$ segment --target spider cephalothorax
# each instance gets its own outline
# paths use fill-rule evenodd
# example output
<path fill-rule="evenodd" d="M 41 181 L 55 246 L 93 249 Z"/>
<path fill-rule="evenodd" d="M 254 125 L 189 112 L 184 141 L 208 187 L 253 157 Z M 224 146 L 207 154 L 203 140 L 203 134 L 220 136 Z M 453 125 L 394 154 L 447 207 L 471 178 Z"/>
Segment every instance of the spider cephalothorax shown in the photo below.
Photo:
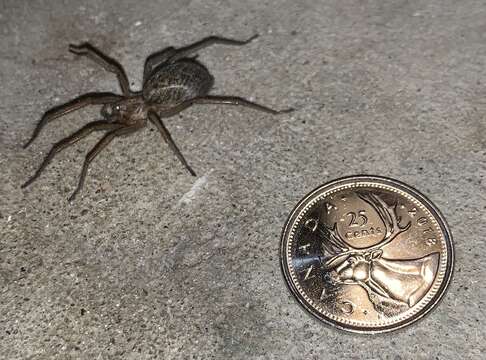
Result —
<path fill-rule="evenodd" d="M 132 133 L 144 127 L 148 120 L 156 126 L 165 140 L 182 163 L 193 176 L 195 174 L 172 139 L 170 134 L 161 119 L 174 115 L 194 104 L 223 104 L 240 105 L 273 114 L 284 113 L 292 110 L 277 111 L 239 97 L 208 95 L 214 81 L 213 77 L 203 65 L 196 61 L 193 55 L 199 50 L 212 44 L 243 45 L 257 37 L 253 37 L 245 41 L 241 41 L 217 37 L 209 37 L 186 47 L 177 49 L 170 47 L 148 57 L 144 68 L 143 89 L 139 92 L 130 91 L 127 77 L 121 65 L 88 43 L 77 46 L 71 45 L 69 49 L 75 54 L 87 56 L 109 71 L 117 75 L 123 95 L 118 95 L 111 93 L 92 93 L 81 96 L 63 105 L 47 111 L 37 125 L 30 140 L 25 144 L 24 148 L 30 145 L 45 125 L 52 120 L 88 105 L 102 104 L 101 114 L 103 119 L 89 123 L 79 130 L 54 145 L 36 172 L 22 187 L 30 185 L 40 174 L 55 154 L 85 137 L 95 131 L 103 130 L 107 132 L 87 155 L 82 170 L 77 187 L 69 200 L 73 200 L 82 187 L 90 163 L 115 137 Z"/>
<path fill-rule="evenodd" d="M 147 119 L 149 107 L 145 103 L 143 99 L 139 96 L 133 96 L 131 97 L 124 98 L 117 102 L 103 105 L 101 110 L 101 114 L 106 121 L 113 123 L 122 123 L 132 125 L 139 124 L 143 124 Z"/>

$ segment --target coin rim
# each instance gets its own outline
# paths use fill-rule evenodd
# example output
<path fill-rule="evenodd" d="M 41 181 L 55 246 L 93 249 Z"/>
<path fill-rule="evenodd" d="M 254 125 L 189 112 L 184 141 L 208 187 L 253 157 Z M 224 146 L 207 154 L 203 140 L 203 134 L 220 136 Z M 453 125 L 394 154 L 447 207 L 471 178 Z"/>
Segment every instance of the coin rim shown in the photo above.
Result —
<path fill-rule="evenodd" d="M 304 309 L 319 320 L 332 327 L 348 332 L 364 334 L 373 334 L 384 333 L 398 330 L 413 324 L 422 319 L 434 309 L 443 298 L 450 284 L 454 270 L 455 260 L 455 253 L 452 238 L 452 234 L 444 217 L 440 211 L 427 197 L 417 190 L 409 185 L 397 180 L 383 176 L 373 175 L 357 175 L 342 177 L 326 183 L 316 188 L 303 197 L 292 210 L 286 221 L 282 232 L 280 244 L 280 264 L 282 273 L 287 287 L 293 296 Z M 313 198 L 324 192 L 332 188 L 340 185 L 356 183 L 364 181 L 371 182 L 376 182 L 395 187 L 413 196 L 425 206 L 435 218 L 443 233 L 447 251 L 448 258 L 443 281 L 436 293 L 430 301 L 424 308 L 408 318 L 395 324 L 384 326 L 378 326 L 373 328 L 344 324 L 335 320 L 331 319 L 317 310 L 307 303 L 296 287 L 290 274 L 286 254 L 287 250 L 288 236 L 295 218 L 303 207 Z"/>

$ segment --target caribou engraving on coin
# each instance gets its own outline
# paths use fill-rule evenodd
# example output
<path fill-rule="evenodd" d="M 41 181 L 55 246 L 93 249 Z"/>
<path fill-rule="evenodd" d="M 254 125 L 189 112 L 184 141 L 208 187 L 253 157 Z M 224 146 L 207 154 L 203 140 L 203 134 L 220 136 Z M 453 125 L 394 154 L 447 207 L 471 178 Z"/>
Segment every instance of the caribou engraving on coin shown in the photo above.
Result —
<path fill-rule="evenodd" d="M 425 197 L 402 183 L 379 177 L 353 177 L 339 180 L 316 190 L 303 199 L 289 217 L 282 237 L 281 258 L 283 272 L 291 291 L 304 308 L 325 322 L 343 329 L 358 332 L 382 332 L 402 327 L 424 316 L 441 298 L 450 279 L 453 261 L 453 250 L 449 231 L 440 214 Z"/>
<path fill-rule="evenodd" d="M 435 252 L 418 259 L 388 259 L 383 257 L 383 247 L 394 240 L 399 234 L 408 230 L 411 225 L 411 221 L 402 226 L 396 212 L 397 203 L 390 207 L 378 195 L 371 193 L 357 194 L 360 198 L 370 204 L 379 215 L 385 226 L 383 239 L 377 244 L 366 248 L 356 248 L 346 243 L 337 230 L 337 223 L 331 228 L 320 225 L 318 220 L 312 218 L 306 221 L 305 225 L 312 231 L 319 231 L 323 235 L 321 244 L 323 252 L 331 255 L 320 264 L 324 270 L 335 270 L 337 277 L 336 281 L 342 284 L 357 284 L 365 289 L 376 310 L 388 315 L 400 312 L 405 308 L 415 305 L 429 289 L 435 277 L 437 271 L 439 254 Z M 367 218 L 362 214 L 363 219 Z"/>

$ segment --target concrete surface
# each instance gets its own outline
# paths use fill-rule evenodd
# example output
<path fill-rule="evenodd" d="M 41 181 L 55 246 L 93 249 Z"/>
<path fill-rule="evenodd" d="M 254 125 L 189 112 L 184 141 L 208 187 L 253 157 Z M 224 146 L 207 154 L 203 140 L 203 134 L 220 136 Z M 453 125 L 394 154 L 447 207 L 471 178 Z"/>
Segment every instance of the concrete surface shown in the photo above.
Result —
<path fill-rule="evenodd" d="M 0 359 L 19 359 L 481 359 L 486 350 L 485 319 L 485 246 L 486 66 L 486 4 L 482 1 L 316 1 L 132 1 L 27 1 L 3 0 L 0 5 L 0 149 L 1 153 L 0 250 Z M 289 295 L 281 276 L 278 257 L 279 235 L 289 212 L 302 196 L 320 184 L 338 177 L 359 173 L 386 175 L 407 182 L 429 196 L 443 212 L 453 231 L 457 254 L 457 267 L 450 290 L 438 308 L 423 321 L 400 332 L 379 336 L 358 336 L 341 333 L 312 320 Z M 277 117 L 231 106 L 195 106 L 166 122 L 199 178 L 190 177 L 152 128 L 115 142 L 93 163 L 82 196 L 71 206 L 66 200 L 76 183 L 84 155 L 101 135 L 95 135 L 57 156 L 39 180 L 26 190 L 18 188 L 34 171 L 52 144 L 99 115 L 97 108 L 83 110 L 49 125 L 29 150 L 20 149 L 44 110 L 90 90 L 118 90 L 115 78 L 86 59 L 76 58 L 66 50 L 68 44 L 89 40 L 123 63 L 135 89 L 140 87 L 144 57 L 169 45 L 182 46 L 213 33 L 243 39 L 257 32 L 262 36 L 244 48 L 216 46 L 200 52 L 200 59 L 216 77 L 215 93 L 241 95 L 276 108 L 297 107 L 298 112 Z"/>

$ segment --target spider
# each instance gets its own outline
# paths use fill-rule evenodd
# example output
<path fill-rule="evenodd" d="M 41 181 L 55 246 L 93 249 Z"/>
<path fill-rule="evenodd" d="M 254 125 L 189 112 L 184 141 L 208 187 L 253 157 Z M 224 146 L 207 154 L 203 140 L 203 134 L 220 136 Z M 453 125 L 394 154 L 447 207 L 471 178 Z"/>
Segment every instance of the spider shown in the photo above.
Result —
<path fill-rule="evenodd" d="M 143 75 L 143 86 L 141 91 L 131 91 L 124 68 L 119 63 L 88 43 L 69 46 L 69 51 L 77 55 L 86 56 L 117 76 L 123 95 L 111 93 L 88 93 L 47 111 L 36 126 L 31 137 L 23 147 L 27 148 L 37 137 L 44 126 L 55 119 L 89 105 L 103 105 L 100 112 L 103 119 L 91 122 L 69 136 L 56 143 L 51 149 L 33 176 L 21 186 L 25 188 L 34 182 L 56 154 L 96 131 L 107 131 L 100 141 L 87 153 L 77 186 L 68 201 L 73 201 L 83 186 L 89 165 L 102 150 L 116 137 L 133 133 L 145 127 L 148 120 L 156 127 L 168 145 L 192 176 L 196 175 L 173 140 L 162 119 L 170 117 L 195 104 L 219 104 L 240 105 L 272 114 L 279 114 L 293 111 L 293 109 L 278 111 L 249 101 L 241 97 L 231 96 L 208 95 L 215 79 L 204 66 L 196 60 L 196 51 L 215 44 L 242 46 L 254 40 L 259 35 L 255 35 L 244 41 L 213 36 L 207 37 L 188 46 L 179 48 L 169 47 L 146 58 Z"/>

